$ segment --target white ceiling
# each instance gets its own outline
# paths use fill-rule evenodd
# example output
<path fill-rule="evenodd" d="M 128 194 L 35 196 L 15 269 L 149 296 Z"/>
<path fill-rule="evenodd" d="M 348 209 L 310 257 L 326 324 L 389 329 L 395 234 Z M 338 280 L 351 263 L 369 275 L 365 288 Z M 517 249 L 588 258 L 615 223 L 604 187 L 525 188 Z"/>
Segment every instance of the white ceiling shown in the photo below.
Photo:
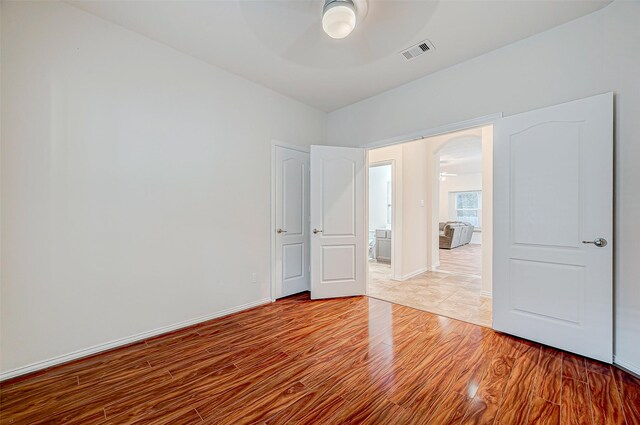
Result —
<path fill-rule="evenodd" d="M 334 110 L 590 13 L 607 5 L 612 0 L 441 0 L 437 1 L 367 0 L 367 14 L 359 17 L 359 23 L 351 35 L 341 40 L 333 40 L 323 33 L 320 22 L 323 0 L 197 1 L 183 0 L 161 1 L 82 1 L 68 1 L 77 7 L 303 102 L 326 111 Z M 407 63 L 398 52 L 428 38 L 436 49 Z"/>

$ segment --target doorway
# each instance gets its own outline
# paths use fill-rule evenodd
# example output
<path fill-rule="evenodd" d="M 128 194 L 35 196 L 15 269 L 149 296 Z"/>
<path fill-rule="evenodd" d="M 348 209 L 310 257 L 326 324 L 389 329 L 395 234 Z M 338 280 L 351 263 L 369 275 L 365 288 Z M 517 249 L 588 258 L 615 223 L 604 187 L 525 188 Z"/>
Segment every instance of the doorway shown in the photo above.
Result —
<path fill-rule="evenodd" d="M 481 295 L 495 286 L 492 302 L 494 329 L 610 363 L 612 359 L 613 335 L 612 277 L 613 169 L 613 92 L 492 120 L 478 118 L 473 124 L 493 126 L 482 128 L 482 136 L 490 135 L 491 143 L 483 144 L 482 278 L 480 284 Z M 393 244 L 404 248 L 394 254 L 394 279 L 403 284 L 411 278 L 423 279 L 419 274 L 430 273 L 437 280 L 446 280 L 447 274 L 437 270 L 440 265 L 439 247 L 434 236 L 439 233 L 438 192 L 434 183 L 439 179 L 439 160 L 433 143 L 422 143 L 430 136 L 421 136 L 408 144 L 391 140 L 365 148 L 311 146 L 311 226 L 314 230 L 311 245 L 311 298 L 325 298 L 356 295 L 375 295 L 367 276 L 367 162 L 383 143 L 391 144 L 400 150 L 400 163 L 396 163 L 396 176 L 402 176 L 403 185 L 396 178 Z M 449 298 L 454 294 L 444 294 L 431 284 L 425 301 L 434 305 L 438 296 Z M 458 309 L 436 313 L 452 317 Z M 493 208 L 498 226 L 493 228 Z M 387 292 L 397 291 L 398 287 L 388 287 Z M 405 306 L 412 300 L 405 298 Z"/>
<path fill-rule="evenodd" d="M 393 199 L 393 161 L 385 161 L 381 162 L 369 163 L 368 174 L 368 241 L 369 245 L 368 252 L 369 271 L 382 279 L 391 279 L 393 275 L 394 254 L 393 237 L 394 204 Z"/>
<path fill-rule="evenodd" d="M 369 221 L 370 246 L 368 295 L 377 298 L 488 327 L 492 326 L 491 277 L 491 208 L 484 209 L 483 205 L 491 202 L 491 165 L 492 126 L 485 126 L 376 149 L 369 150 Z M 389 222 L 381 222 L 379 217 L 386 205 L 379 201 L 386 193 L 385 182 L 378 182 L 383 167 L 392 162 L 395 166 L 394 175 L 401 176 L 388 182 L 393 201 L 389 206 Z M 390 264 L 376 257 L 376 245 L 384 241 L 389 232 L 394 248 Z"/>

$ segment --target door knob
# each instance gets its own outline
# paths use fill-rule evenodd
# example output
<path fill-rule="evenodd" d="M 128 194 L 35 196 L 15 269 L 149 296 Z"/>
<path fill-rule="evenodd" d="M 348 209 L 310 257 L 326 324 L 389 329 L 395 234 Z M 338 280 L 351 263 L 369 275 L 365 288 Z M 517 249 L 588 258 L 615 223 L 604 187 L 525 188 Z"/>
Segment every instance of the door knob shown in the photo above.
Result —
<path fill-rule="evenodd" d="M 598 247 L 604 247 L 608 244 L 607 243 L 606 239 L 602 238 L 597 238 L 593 241 L 582 241 L 583 244 L 593 244 Z"/>
<path fill-rule="evenodd" d="M 314 234 L 321 233 L 322 231 L 323 230 L 319 230 L 314 228 L 313 231 Z"/>
<path fill-rule="evenodd" d="M 283 233 L 287 233 L 288 232 L 280 228 L 278 228 L 276 232 L 279 234 Z"/>

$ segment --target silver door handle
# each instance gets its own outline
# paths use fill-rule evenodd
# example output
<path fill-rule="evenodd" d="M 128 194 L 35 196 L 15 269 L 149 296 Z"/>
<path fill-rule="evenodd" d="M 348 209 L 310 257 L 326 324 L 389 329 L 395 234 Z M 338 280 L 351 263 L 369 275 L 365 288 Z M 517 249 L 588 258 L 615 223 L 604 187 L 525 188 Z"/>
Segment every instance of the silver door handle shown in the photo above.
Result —
<path fill-rule="evenodd" d="M 278 228 L 276 232 L 279 234 L 283 233 L 287 233 L 288 232 L 280 228 Z"/>
<path fill-rule="evenodd" d="M 319 230 L 314 228 L 313 231 L 314 234 L 321 233 L 322 231 L 323 230 Z"/>
<path fill-rule="evenodd" d="M 604 247 L 606 246 L 608 242 L 603 238 L 597 238 L 593 241 L 582 241 L 583 244 L 593 244 L 598 247 Z"/>

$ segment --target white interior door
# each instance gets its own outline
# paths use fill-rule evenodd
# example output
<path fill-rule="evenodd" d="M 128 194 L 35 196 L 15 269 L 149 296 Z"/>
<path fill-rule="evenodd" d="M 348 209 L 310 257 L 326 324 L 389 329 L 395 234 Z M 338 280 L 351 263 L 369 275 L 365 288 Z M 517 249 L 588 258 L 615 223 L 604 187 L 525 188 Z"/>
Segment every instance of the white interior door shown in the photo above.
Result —
<path fill-rule="evenodd" d="M 304 291 L 309 290 L 309 192 L 309 153 L 283 147 L 275 146 L 275 236 L 276 240 L 275 257 L 275 298 L 280 298 Z"/>
<path fill-rule="evenodd" d="M 609 93 L 500 119 L 494 128 L 494 278 L 493 323 L 495 329 L 603 361 L 612 363 L 612 292 L 613 95 Z"/>
<path fill-rule="evenodd" d="M 365 211 L 365 180 L 366 170 L 365 153 L 364 149 L 321 146 L 311 146 L 311 153 L 311 239 L 311 295 L 312 299 L 360 295 L 364 295 L 366 288 L 366 269 L 367 237 Z"/>

